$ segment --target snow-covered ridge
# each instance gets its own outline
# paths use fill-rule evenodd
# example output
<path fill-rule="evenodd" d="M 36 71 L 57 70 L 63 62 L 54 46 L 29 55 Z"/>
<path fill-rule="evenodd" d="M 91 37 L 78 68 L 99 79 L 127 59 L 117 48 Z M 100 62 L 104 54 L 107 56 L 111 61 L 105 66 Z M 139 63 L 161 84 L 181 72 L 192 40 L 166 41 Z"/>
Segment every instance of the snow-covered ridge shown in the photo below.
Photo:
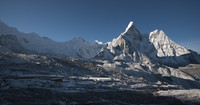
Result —
<path fill-rule="evenodd" d="M 0 21 L 0 33 L 6 35 L 8 34 L 16 36 L 20 44 L 31 53 L 43 54 L 57 56 L 64 57 L 83 58 L 93 58 L 100 50 L 101 46 L 103 46 L 103 45 L 96 42 L 90 42 L 86 41 L 82 38 L 75 38 L 69 41 L 65 42 L 58 42 L 54 41 L 49 38 L 45 37 L 41 37 L 41 36 L 35 33 L 28 33 L 30 34 L 20 32 L 15 28 L 7 26 L 7 25 Z"/>

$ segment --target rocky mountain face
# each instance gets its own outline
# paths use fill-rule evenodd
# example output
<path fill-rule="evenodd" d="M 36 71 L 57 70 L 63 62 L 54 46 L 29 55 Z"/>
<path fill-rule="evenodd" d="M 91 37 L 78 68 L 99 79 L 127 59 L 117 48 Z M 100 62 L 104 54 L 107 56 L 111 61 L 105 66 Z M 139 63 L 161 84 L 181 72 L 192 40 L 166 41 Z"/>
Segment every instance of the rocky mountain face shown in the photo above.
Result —
<path fill-rule="evenodd" d="M 17 36 L 11 35 L 0 35 L 0 52 L 11 52 L 22 53 L 26 53 L 27 52 L 26 49 L 22 46 L 21 45 L 16 37 Z"/>

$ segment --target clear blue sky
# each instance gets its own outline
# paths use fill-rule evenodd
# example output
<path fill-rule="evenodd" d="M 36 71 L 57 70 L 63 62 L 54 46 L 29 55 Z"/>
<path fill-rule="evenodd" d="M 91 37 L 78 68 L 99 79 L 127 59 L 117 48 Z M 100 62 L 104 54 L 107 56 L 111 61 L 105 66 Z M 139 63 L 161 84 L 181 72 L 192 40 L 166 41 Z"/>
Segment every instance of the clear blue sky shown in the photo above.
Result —
<path fill-rule="evenodd" d="M 46 36 L 56 41 L 67 41 L 79 36 L 89 41 L 99 40 L 103 42 L 112 41 L 112 39 L 117 37 L 123 32 L 130 21 L 133 21 L 136 27 L 143 33 L 148 33 L 156 29 L 161 29 L 173 40 L 177 43 L 197 51 L 200 51 L 200 0 L 0 0 L 0 20 L 4 22 L 10 26 L 14 26 L 19 30 L 27 33 L 32 32 L 36 32 L 42 36 Z"/>

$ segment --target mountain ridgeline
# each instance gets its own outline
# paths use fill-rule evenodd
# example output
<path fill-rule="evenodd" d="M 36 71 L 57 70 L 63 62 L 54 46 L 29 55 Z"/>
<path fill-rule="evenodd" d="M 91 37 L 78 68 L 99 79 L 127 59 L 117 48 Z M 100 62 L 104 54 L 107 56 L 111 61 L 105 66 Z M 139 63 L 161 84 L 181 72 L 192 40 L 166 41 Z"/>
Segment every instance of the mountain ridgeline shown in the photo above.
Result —
<path fill-rule="evenodd" d="M 125 31 L 117 38 L 112 40 L 112 42 L 108 42 L 104 44 L 96 42 L 89 42 L 81 38 L 75 38 L 69 41 L 63 42 L 57 42 L 50 39 L 46 37 L 42 37 L 35 33 L 31 33 L 27 34 L 19 31 L 15 28 L 8 26 L 2 22 L 0 22 L 0 51 L 3 52 L 26 53 L 29 54 L 37 54 L 53 56 L 70 58 L 89 59 L 97 59 L 115 61 L 132 62 L 144 64 L 153 63 L 157 63 L 173 67 L 183 66 L 187 65 L 191 63 L 200 63 L 200 59 L 199 55 L 195 52 L 187 49 L 177 44 L 173 41 L 161 30 L 156 30 L 148 34 L 141 34 L 139 30 L 135 27 L 132 21 L 131 21 Z"/>

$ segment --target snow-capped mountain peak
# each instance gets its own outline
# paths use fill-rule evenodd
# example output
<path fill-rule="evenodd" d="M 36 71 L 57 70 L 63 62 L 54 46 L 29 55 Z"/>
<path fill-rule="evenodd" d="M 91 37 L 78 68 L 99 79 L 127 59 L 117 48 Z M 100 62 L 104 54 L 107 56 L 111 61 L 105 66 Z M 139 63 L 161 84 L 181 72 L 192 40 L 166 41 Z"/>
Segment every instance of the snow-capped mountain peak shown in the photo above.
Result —
<path fill-rule="evenodd" d="M 149 35 L 149 40 L 154 46 L 158 53 L 157 54 L 158 57 L 169 56 L 179 56 L 190 53 L 187 49 L 177 44 L 173 41 L 161 30 L 156 30 L 152 32 Z"/>
<path fill-rule="evenodd" d="M 149 39 L 148 37 L 149 44 L 147 52 L 146 52 L 149 57 L 154 60 L 162 64 L 164 64 L 170 66 L 183 66 L 188 64 L 192 62 L 196 63 L 200 63 L 199 58 L 200 60 L 200 57 L 195 53 L 194 52 L 187 49 L 182 46 L 179 45 L 173 41 L 161 30 L 155 30 L 149 34 Z M 148 49 L 149 48 L 151 49 Z"/>
<path fill-rule="evenodd" d="M 151 31 L 149 35 L 149 39 L 153 40 L 152 39 L 153 37 L 156 38 L 154 37 L 159 37 L 161 41 L 162 40 L 165 40 L 163 38 L 169 39 L 167 35 L 165 34 L 163 30 L 159 30 L 157 29 L 152 32 Z"/>
<path fill-rule="evenodd" d="M 142 37 L 140 32 L 139 31 L 134 25 L 132 21 L 128 24 L 128 25 L 125 31 L 125 33 L 124 31 L 121 35 L 130 39 L 139 40 L 141 40 Z"/>
<path fill-rule="evenodd" d="M 142 40 L 142 36 L 139 31 L 134 25 L 132 21 L 128 24 L 128 25 L 125 31 L 121 34 L 120 34 L 118 38 L 114 39 L 113 40 L 109 45 L 116 46 L 122 46 L 123 43 L 123 45 L 128 41 L 129 42 L 136 43 L 137 43 L 137 42 Z"/>
<path fill-rule="evenodd" d="M 127 32 L 130 28 L 134 26 L 133 21 L 130 21 L 126 29 Z"/>
<path fill-rule="evenodd" d="M 101 53 L 99 54 L 100 58 L 102 57 L 106 59 L 120 60 L 124 61 L 133 62 L 149 62 L 148 58 L 142 53 L 141 54 L 142 45 L 141 47 L 142 43 L 143 36 L 139 31 L 134 25 L 132 21 L 131 21 L 124 32 L 121 34 L 120 34 L 118 38 L 114 39 L 113 40 L 111 43 L 108 43 L 108 47 L 101 50 Z"/>

